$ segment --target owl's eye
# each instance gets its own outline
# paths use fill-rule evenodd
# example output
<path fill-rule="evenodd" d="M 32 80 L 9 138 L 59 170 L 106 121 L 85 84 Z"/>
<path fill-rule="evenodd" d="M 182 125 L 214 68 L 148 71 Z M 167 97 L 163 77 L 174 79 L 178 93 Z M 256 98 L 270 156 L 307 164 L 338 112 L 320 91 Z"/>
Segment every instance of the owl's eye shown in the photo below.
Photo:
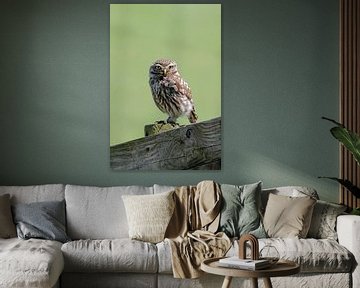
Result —
<path fill-rule="evenodd" d="M 161 67 L 158 65 L 154 65 L 153 67 L 152 65 L 152 70 L 157 72 L 160 71 L 161 71 Z"/>
<path fill-rule="evenodd" d="M 175 66 L 176 65 L 171 65 L 170 64 L 169 69 L 173 69 Z"/>

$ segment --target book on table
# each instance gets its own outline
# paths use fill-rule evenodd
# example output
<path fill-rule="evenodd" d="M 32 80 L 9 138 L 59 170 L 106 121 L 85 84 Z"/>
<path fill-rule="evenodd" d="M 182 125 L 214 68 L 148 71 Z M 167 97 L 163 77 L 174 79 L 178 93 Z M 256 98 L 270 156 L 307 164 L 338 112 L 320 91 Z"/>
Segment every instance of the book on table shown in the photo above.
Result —
<path fill-rule="evenodd" d="M 265 259 L 254 260 L 250 259 L 241 259 L 237 256 L 232 256 L 234 257 L 223 258 L 219 260 L 219 266 L 231 268 L 243 269 L 252 270 L 256 270 L 263 269 L 267 268 L 271 266 L 271 262 L 269 260 Z"/>

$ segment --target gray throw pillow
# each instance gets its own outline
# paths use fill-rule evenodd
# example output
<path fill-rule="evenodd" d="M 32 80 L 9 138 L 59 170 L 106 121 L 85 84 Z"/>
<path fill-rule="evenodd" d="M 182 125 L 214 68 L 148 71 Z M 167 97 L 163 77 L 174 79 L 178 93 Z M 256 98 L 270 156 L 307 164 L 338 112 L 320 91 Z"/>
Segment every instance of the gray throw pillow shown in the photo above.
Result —
<path fill-rule="evenodd" d="M 18 237 L 24 239 L 37 238 L 51 240 L 55 240 L 63 243 L 71 240 L 67 235 L 65 229 L 65 201 L 49 201 L 47 202 L 36 202 L 28 204 L 15 204 L 13 207 L 13 214 L 17 229 Z"/>
<path fill-rule="evenodd" d="M 266 238 L 266 234 L 262 224 L 260 213 L 261 182 L 240 186 L 224 184 L 221 185 L 222 198 L 222 206 L 220 218 L 219 231 L 225 232 L 230 237 L 239 237 L 244 234 L 252 234 L 258 238 Z"/>

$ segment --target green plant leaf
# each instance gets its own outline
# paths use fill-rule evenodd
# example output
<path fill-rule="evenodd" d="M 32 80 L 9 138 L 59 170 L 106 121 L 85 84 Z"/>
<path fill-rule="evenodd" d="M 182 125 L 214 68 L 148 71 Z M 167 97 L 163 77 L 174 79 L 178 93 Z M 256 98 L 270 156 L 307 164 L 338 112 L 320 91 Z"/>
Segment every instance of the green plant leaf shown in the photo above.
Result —
<path fill-rule="evenodd" d="M 321 118 L 328 121 L 329 121 L 337 125 L 337 126 L 344 127 L 346 127 L 344 125 L 330 118 L 324 117 Z"/>
<path fill-rule="evenodd" d="M 355 208 L 349 213 L 352 215 L 356 215 L 360 216 L 360 208 Z"/>
<path fill-rule="evenodd" d="M 341 127 L 337 126 L 339 127 L 334 127 L 330 130 L 333 136 L 343 144 L 353 155 L 355 159 L 358 163 L 360 166 L 360 136 L 355 133 L 346 129 L 346 128 Z"/>
<path fill-rule="evenodd" d="M 336 127 L 332 127 L 330 131 L 333 136 L 334 137 L 339 141 L 351 152 L 358 164 L 359 166 L 360 164 L 360 136 L 354 132 L 349 130 L 343 125 L 339 123 L 334 120 L 324 117 L 322 117 L 322 118 L 331 122 L 337 125 Z"/>
<path fill-rule="evenodd" d="M 342 179 L 334 177 L 317 177 L 320 178 L 324 178 L 336 181 L 339 183 L 352 193 L 356 198 L 360 198 L 360 188 L 354 185 L 351 181 L 344 179 Z"/>

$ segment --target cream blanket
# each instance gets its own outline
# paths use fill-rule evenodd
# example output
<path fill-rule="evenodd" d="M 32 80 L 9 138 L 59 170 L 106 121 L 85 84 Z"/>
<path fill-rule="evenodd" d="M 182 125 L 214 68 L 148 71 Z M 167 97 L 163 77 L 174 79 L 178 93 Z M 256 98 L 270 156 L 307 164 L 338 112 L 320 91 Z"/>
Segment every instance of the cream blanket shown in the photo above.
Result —
<path fill-rule="evenodd" d="M 205 259 L 224 256 L 231 246 L 231 242 L 224 232 L 220 232 L 216 233 L 219 223 L 221 204 L 221 191 L 219 185 L 212 181 L 202 181 L 196 186 L 186 186 L 175 188 L 175 211 L 166 231 L 165 236 L 170 245 L 172 253 L 172 262 L 173 274 L 175 278 L 196 278 L 201 276 L 202 272 L 200 269 L 201 262 Z"/>

